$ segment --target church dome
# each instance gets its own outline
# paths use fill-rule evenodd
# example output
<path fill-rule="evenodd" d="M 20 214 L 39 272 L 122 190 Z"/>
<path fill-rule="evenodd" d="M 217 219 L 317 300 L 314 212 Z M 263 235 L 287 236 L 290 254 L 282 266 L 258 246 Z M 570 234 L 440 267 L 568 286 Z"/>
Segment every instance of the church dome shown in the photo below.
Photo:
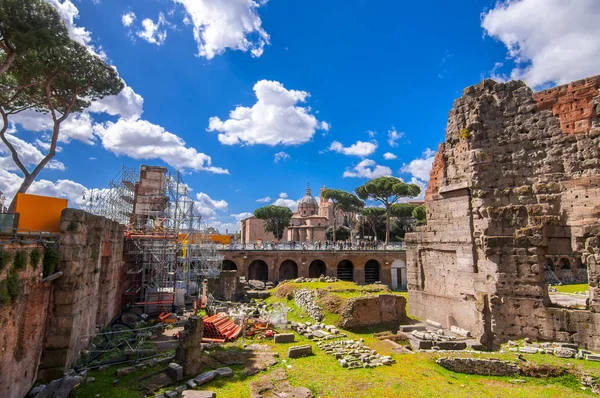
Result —
<path fill-rule="evenodd" d="M 311 194 L 311 191 L 309 186 L 306 191 L 306 195 L 298 201 L 298 205 L 301 206 L 307 206 L 318 207 L 318 204 L 316 200 Z"/>

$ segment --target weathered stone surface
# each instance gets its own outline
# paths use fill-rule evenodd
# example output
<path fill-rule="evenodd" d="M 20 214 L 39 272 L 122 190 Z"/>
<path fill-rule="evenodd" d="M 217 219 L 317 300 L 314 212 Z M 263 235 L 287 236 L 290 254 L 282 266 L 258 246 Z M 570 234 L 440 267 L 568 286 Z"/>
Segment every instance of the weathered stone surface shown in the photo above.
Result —
<path fill-rule="evenodd" d="M 294 342 L 295 336 L 293 333 L 283 333 L 281 334 L 275 334 L 274 337 L 274 342 L 277 343 L 289 343 Z"/>
<path fill-rule="evenodd" d="M 213 380 L 217 375 L 218 374 L 214 371 L 210 371 L 203 373 L 194 378 L 194 382 L 199 386 L 200 386 Z"/>
<path fill-rule="evenodd" d="M 201 361 L 202 355 L 201 343 L 203 336 L 203 323 L 202 319 L 196 316 L 191 316 L 180 335 L 179 347 L 176 350 L 175 358 L 182 364 L 183 370 L 183 374 L 186 376 L 190 376 L 199 372 L 203 365 Z"/>
<path fill-rule="evenodd" d="M 523 82 L 499 83 L 489 80 L 465 89 L 449 113 L 445 142 L 441 144 L 435 157 L 426 195 L 427 224 L 406 235 L 407 248 L 407 276 L 411 315 L 443 323 L 451 316 L 456 326 L 469 331 L 487 348 L 496 348 L 503 342 L 516 337 L 529 337 L 535 340 L 572 342 L 588 349 L 600 350 L 600 329 L 588 325 L 600 324 L 600 250 L 598 206 L 600 195 L 600 121 L 598 112 L 600 75 L 534 94 Z M 544 282 L 569 283 L 575 281 L 590 281 L 589 307 L 587 311 L 553 307 Z"/>
<path fill-rule="evenodd" d="M 294 346 L 289 348 L 288 351 L 288 357 L 291 358 L 295 358 L 312 355 L 312 346 L 310 345 L 304 345 L 300 346 Z"/>
<path fill-rule="evenodd" d="M 180 365 L 176 363 L 170 363 L 168 367 L 167 368 L 167 374 L 171 379 L 175 381 L 179 381 L 183 379 L 183 367 Z"/>
<path fill-rule="evenodd" d="M 553 349 L 553 354 L 558 357 L 565 358 L 570 358 L 574 357 L 577 352 L 574 350 L 569 348 L 561 347 L 557 347 Z"/>
<path fill-rule="evenodd" d="M 349 299 L 341 311 L 340 327 L 346 329 L 350 329 L 368 326 L 385 326 L 394 328 L 408 320 L 406 316 L 406 301 L 404 297 L 392 294 L 381 294 L 377 296 L 358 297 Z"/>
<path fill-rule="evenodd" d="M 318 322 L 324 317 L 323 310 L 317 301 L 317 298 L 312 290 L 306 289 L 299 289 L 294 292 L 294 300 L 297 306 L 302 309 L 312 318 Z"/>
<path fill-rule="evenodd" d="M 233 372 L 231 368 L 227 367 L 222 367 L 214 370 L 216 372 L 218 376 L 223 377 L 229 377 L 233 376 Z"/>
<path fill-rule="evenodd" d="M 129 367 L 119 368 L 116 373 L 119 377 L 127 375 L 136 371 L 136 368 L 132 366 Z"/>
<path fill-rule="evenodd" d="M 183 392 L 182 397 L 187 398 L 216 398 L 217 396 L 215 392 L 211 391 L 197 391 L 187 390 Z"/>
<path fill-rule="evenodd" d="M 511 362 L 492 359 L 464 358 L 439 358 L 436 363 L 449 370 L 459 373 L 473 374 L 489 376 L 514 376 L 519 374 L 520 370 L 517 364 Z"/>

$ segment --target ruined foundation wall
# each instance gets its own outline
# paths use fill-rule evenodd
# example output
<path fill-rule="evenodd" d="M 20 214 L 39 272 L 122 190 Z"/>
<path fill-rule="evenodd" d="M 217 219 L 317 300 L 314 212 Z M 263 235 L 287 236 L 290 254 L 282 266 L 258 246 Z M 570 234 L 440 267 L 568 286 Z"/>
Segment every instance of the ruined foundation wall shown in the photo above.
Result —
<path fill-rule="evenodd" d="M 595 265 L 599 261 L 600 211 L 600 92 L 600 76 L 534 94 L 523 82 L 498 83 L 488 80 L 465 90 L 450 112 L 445 141 L 436 156 L 427 197 L 427 225 L 408 235 L 407 271 L 411 312 L 418 317 L 433 319 L 444 324 L 454 322 L 472 332 L 491 347 L 509 339 L 526 336 L 545 340 L 574 341 L 593 349 L 600 349 L 600 335 L 596 329 L 600 318 L 599 275 Z M 591 294 L 589 311 L 552 308 L 547 291 L 545 266 L 549 261 L 551 271 L 566 279 L 577 278 L 586 266 Z M 447 286 L 435 293 L 426 288 L 428 272 L 444 276 Z M 572 269 L 558 271 L 559 259 Z M 443 249 L 448 252 L 434 256 L 429 253 Z M 425 274 L 425 286 L 419 278 Z"/>
<path fill-rule="evenodd" d="M 107 325 L 114 316 L 120 312 L 124 273 L 123 258 L 123 226 L 106 218 L 90 214 L 80 210 L 64 209 L 61 219 L 60 262 L 59 270 L 65 274 L 54 282 L 53 302 L 47 334 L 46 347 L 40 370 L 40 377 L 46 381 L 60 376 L 78 360 L 81 350 L 86 348 L 92 335 L 100 328 Z"/>
<path fill-rule="evenodd" d="M 0 396 L 8 398 L 21 398 L 27 393 L 37 377 L 37 371 L 42 351 L 45 324 L 47 320 L 47 311 L 51 288 L 50 283 L 42 283 L 42 268 L 43 246 L 39 243 L 28 244 L 8 243 L 0 246 L 0 250 L 11 255 L 11 260 L 0 273 L 0 281 L 5 281 L 13 266 L 14 254 L 20 251 L 25 253 L 26 262 L 25 269 L 17 270 L 20 286 L 20 293 L 14 302 L 0 304 Z M 41 255 L 36 267 L 30 263 L 30 254 L 36 248 Z M 5 289 L 4 285 L 0 289 Z"/>

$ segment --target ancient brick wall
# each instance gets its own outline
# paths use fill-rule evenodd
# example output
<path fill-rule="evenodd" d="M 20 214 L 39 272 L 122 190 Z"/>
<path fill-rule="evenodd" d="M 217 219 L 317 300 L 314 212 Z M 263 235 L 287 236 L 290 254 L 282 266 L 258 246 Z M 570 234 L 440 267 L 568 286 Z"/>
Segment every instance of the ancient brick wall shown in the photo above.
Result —
<path fill-rule="evenodd" d="M 105 326 L 120 311 L 124 272 L 123 259 L 123 226 L 106 218 L 90 214 L 80 210 L 64 209 L 61 219 L 60 259 L 59 270 L 65 274 L 54 282 L 53 301 L 46 341 L 46 347 L 40 369 L 40 377 L 47 380 L 61 376 L 64 371 L 73 365 L 79 357 L 81 350 L 86 348 L 92 335 L 96 332 L 97 328 Z"/>
<path fill-rule="evenodd" d="M 50 283 L 42 283 L 42 273 L 41 256 L 36 267 L 31 264 L 30 254 L 35 248 L 43 254 L 43 246 L 39 243 L 24 244 L 3 242 L 0 248 L 4 253 L 10 253 L 13 259 L 15 253 L 20 251 L 25 253 L 26 262 L 25 269 L 18 271 L 19 281 L 21 286 L 20 293 L 14 302 L 10 303 L 0 304 L 0 396 L 10 398 L 21 398 L 27 393 L 36 379 L 38 366 L 43 346 L 44 330 L 47 319 L 47 311 L 51 287 Z M 14 263 L 9 261 L 0 273 L 0 281 L 5 281 Z M 0 290 L 6 287 L 0 285 Z"/>
<path fill-rule="evenodd" d="M 527 336 L 547 340 L 576 341 L 594 349 L 600 349 L 600 331 L 596 331 L 600 316 L 600 302 L 596 264 L 599 260 L 600 212 L 600 92 L 600 77 L 595 77 L 535 94 L 521 82 L 498 83 L 488 80 L 466 89 L 450 111 L 445 141 L 437 155 L 443 170 L 435 169 L 427 204 L 427 225 L 408 235 L 407 269 L 411 313 L 421 318 L 429 318 L 445 324 L 456 324 L 471 331 L 490 347 L 508 339 Z M 551 308 L 545 281 L 545 266 L 558 260 L 567 261 L 572 269 L 559 271 L 559 276 L 568 279 L 581 274 L 585 265 L 591 288 L 590 311 Z M 435 275 L 432 289 L 427 287 L 427 276 Z"/>

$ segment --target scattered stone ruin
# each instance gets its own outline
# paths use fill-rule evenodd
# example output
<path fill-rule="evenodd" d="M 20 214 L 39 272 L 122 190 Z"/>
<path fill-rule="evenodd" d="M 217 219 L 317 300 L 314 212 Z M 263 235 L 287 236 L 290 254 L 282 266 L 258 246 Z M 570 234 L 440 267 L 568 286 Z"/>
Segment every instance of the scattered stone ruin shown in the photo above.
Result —
<path fill-rule="evenodd" d="M 594 350 L 600 349 L 600 221 L 600 75 L 541 92 L 535 93 L 522 82 L 499 83 L 489 80 L 465 89 L 449 113 L 445 142 L 439 145 L 426 194 L 427 224 L 407 236 L 407 274 L 411 315 L 468 330 L 490 349 L 510 339 L 529 337 L 536 340 L 573 342 Z M 551 303 L 546 282 L 551 279 L 578 280 L 589 280 L 590 299 L 586 310 L 559 308 Z"/>

